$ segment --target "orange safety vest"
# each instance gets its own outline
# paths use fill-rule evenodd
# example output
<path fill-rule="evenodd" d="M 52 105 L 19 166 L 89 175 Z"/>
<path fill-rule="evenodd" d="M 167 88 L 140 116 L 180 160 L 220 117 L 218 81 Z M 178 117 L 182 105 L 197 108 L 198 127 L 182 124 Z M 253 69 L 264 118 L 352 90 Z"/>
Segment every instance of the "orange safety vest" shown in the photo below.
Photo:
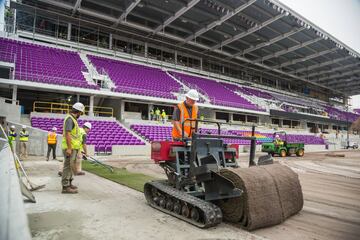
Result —
<path fill-rule="evenodd" d="M 196 119 L 198 114 L 198 107 L 195 105 L 192 106 L 192 115 L 190 118 L 189 113 L 184 103 L 185 102 L 182 102 L 177 105 L 180 111 L 180 119 L 181 129 L 182 127 L 182 122 L 186 119 L 193 118 L 191 119 Z M 184 124 L 184 133 L 187 133 L 188 136 L 191 137 L 192 129 L 196 128 L 195 127 L 195 122 L 186 121 Z M 180 139 L 182 136 L 182 131 L 178 132 L 177 128 L 174 125 L 172 132 L 172 137 L 175 139 Z"/>
<path fill-rule="evenodd" d="M 56 144 L 56 140 L 57 134 L 53 132 L 49 132 L 48 135 L 48 144 Z"/>

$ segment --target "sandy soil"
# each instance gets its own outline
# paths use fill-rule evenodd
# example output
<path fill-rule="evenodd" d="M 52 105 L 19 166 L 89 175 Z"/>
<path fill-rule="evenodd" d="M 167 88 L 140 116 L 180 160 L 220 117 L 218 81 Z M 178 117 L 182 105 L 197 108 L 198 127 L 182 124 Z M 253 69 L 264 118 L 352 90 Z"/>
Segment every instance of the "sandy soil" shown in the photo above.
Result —
<path fill-rule="evenodd" d="M 303 158 L 292 157 L 275 160 L 283 164 L 287 165 L 299 174 L 306 204 L 301 212 L 279 225 L 254 231 L 250 233 L 225 223 L 211 229 L 202 230 L 153 209 L 147 205 L 142 194 L 138 192 L 88 173 L 84 176 L 76 177 L 75 182 L 79 187 L 80 194 L 74 195 L 66 195 L 60 194 L 60 179 L 57 175 L 58 163 L 34 159 L 24 163 L 31 178 L 34 183 L 47 183 L 46 188 L 34 193 L 37 200 L 36 204 L 27 203 L 26 207 L 33 239 L 170 239 L 310 239 L 360 239 L 360 151 L 345 151 L 346 158 L 325 157 L 325 153 L 309 153 Z M 124 167 L 130 171 L 143 173 L 161 178 L 164 176 L 162 169 L 148 159 L 131 157 L 119 159 L 115 157 L 102 157 L 107 163 L 120 167 Z M 247 160 L 244 155 L 240 165 L 246 165 Z"/>

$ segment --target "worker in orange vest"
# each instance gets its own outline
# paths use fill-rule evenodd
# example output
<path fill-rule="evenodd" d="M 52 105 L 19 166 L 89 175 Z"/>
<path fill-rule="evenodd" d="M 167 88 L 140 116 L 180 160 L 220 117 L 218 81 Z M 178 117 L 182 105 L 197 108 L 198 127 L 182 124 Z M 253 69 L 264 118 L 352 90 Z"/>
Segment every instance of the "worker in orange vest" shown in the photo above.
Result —
<path fill-rule="evenodd" d="M 199 114 L 197 105 L 195 105 L 196 101 L 200 100 L 199 99 L 199 95 L 197 91 L 193 89 L 192 89 L 187 92 L 185 101 L 180 103 L 175 106 L 173 114 L 173 122 L 172 137 L 174 141 L 179 141 L 182 137 L 182 124 L 185 119 L 197 119 Z M 190 138 L 195 127 L 195 122 L 186 121 L 184 124 L 184 138 Z"/>
<path fill-rule="evenodd" d="M 57 132 L 56 134 L 57 128 L 55 127 L 53 127 L 51 132 L 49 132 L 47 137 L 48 147 L 47 156 L 46 161 L 49 161 L 50 152 L 52 151 L 53 156 L 53 160 L 56 160 L 56 154 L 57 136 Z"/>

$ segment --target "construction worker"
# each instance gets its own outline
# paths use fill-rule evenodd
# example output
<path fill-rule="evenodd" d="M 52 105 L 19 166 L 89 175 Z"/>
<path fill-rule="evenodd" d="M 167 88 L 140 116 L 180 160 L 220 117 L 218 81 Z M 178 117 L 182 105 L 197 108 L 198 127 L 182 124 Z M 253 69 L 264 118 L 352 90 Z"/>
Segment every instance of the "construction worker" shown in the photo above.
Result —
<path fill-rule="evenodd" d="M 161 113 L 158 107 L 155 111 L 156 120 L 159 121 L 160 121 Z"/>
<path fill-rule="evenodd" d="M 167 119 L 167 115 L 164 109 L 162 109 L 161 118 L 162 118 L 162 122 L 165 123 Z"/>
<path fill-rule="evenodd" d="M 81 137 L 80 130 L 77 119 L 84 113 L 85 106 L 82 103 L 78 102 L 73 105 L 70 113 L 65 117 L 63 127 L 63 133 L 62 148 L 64 156 L 64 163 L 62 173 L 62 193 L 69 193 L 71 194 L 78 193 L 77 186 L 72 185 L 74 164 L 78 153 L 81 147 Z"/>
<path fill-rule="evenodd" d="M 77 155 L 75 166 L 75 168 L 73 171 L 75 175 L 85 175 L 85 172 L 82 171 L 81 160 L 82 162 L 83 156 L 83 152 L 86 158 L 87 154 L 88 155 L 86 142 L 88 133 L 91 129 L 92 126 L 90 122 L 85 122 L 83 126 L 83 128 L 80 128 L 81 142 L 81 146 L 80 150 Z"/>
<path fill-rule="evenodd" d="M 23 124 L 22 129 L 19 134 L 20 148 L 20 158 L 27 158 L 28 156 L 28 148 L 29 134 L 27 130 L 25 124 L 24 126 Z"/>
<path fill-rule="evenodd" d="M 185 119 L 197 119 L 198 117 L 198 108 L 195 104 L 199 99 L 199 95 L 197 91 L 193 89 L 192 89 L 187 92 L 185 101 L 180 103 L 175 106 L 173 114 L 173 123 L 172 138 L 176 141 L 181 139 L 182 137 L 182 124 Z M 195 126 L 195 122 L 191 122 L 187 121 L 184 124 L 184 137 L 186 138 L 190 138 Z"/>
<path fill-rule="evenodd" d="M 49 132 L 47 137 L 48 147 L 47 156 L 46 161 L 49 161 L 50 153 L 52 150 L 53 160 L 56 160 L 56 155 L 57 137 L 57 132 L 56 134 L 57 128 L 55 127 L 53 127 L 51 131 L 52 132 Z"/>
<path fill-rule="evenodd" d="M 280 139 L 279 135 L 276 135 L 274 141 L 275 145 L 282 146 L 280 145 L 284 145 L 284 142 Z"/>
<path fill-rule="evenodd" d="M 151 122 L 153 120 L 155 120 L 155 114 L 153 109 L 151 109 L 150 112 L 150 118 Z"/>
<path fill-rule="evenodd" d="M 8 137 L 9 143 L 13 152 L 17 151 L 16 150 L 16 141 L 17 133 L 15 131 L 15 126 L 13 125 L 12 124 L 8 133 Z"/>

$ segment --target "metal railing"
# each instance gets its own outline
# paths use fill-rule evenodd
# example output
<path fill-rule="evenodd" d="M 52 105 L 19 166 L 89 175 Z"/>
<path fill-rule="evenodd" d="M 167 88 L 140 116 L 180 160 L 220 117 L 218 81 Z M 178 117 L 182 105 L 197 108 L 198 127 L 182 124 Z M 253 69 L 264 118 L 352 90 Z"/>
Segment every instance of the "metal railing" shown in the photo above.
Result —
<path fill-rule="evenodd" d="M 55 113 L 66 114 L 70 111 L 72 106 L 71 104 L 55 102 L 34 101 L 33 106 L 33 112 L 42 112 Z M 113 108 L 109 107 L 94 106 L 93 109 L 94 116 L 98 116 L 113 117 L 113 112 L 114 112 Z M 85 114 L 89 116 L 90 106 L 86 105 L 88 106 L 85 106 Z"/>
<path fill-rule="evenodd" d="M 94 106 L 93 109 L 94 116 L 98 116 L 113 117 L 113 108 L 109 107 L 104 107 Z M 89 115 L 90 106 L 85 106 L 85 114 L 88 115 Z"/>
<path fill-rule="evenodd" d="M 71 108 L 69 104 L 65 103 L 47 102 L 38 101 L 34 101 L 33 106 L 33 112 L 40 112 L 59 113 L 64 114 L 68 113 Z"/>

